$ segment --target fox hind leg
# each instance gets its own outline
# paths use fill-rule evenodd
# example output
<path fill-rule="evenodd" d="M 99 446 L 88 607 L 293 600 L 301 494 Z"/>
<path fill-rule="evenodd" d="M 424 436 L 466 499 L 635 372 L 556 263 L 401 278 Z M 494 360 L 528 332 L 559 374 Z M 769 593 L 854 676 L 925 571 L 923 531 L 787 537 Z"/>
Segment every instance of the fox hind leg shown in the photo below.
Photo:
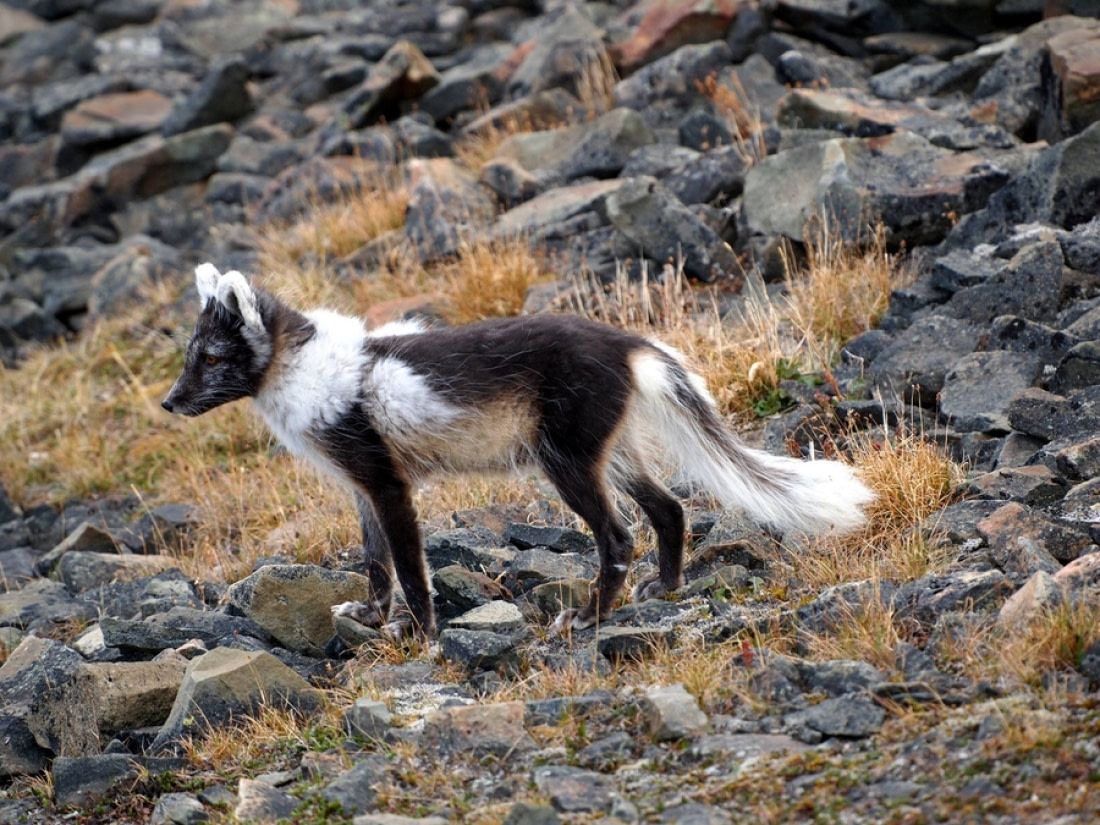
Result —
<path fill-rule="evenodd" d="M 589 603 L 582 608 L 563 611 L 555 621 L 553 628 L 563 633 L 567 628 L 584 629 L 608 618 L 623 588 L 633 553 L 633 544 L 629 531 L 612 506 L 600 468 L 584 461 L 572 463 L 559 456 L 544 463 L 543 469 L 562 497 L 563 501 L 586 522 L 596 537 L 600 566 L 598 577 L 593 585 Z"/>

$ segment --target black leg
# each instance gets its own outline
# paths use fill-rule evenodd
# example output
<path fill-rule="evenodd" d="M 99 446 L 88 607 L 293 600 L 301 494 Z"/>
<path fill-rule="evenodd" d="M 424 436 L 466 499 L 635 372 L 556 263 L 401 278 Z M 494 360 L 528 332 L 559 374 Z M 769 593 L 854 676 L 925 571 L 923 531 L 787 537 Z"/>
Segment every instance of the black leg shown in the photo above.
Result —
<path fill-rule="evenodd" d="M 632 597 L 635 601 L 661 597 L 683 585 L 683 558 L 685 527 L 684 513 L 681 504 L 660 485 L 647 476 L 636 476 L 623 485 L 623 490 L 636 501 L 651 522 L 657 537 L 658 547 L 659 572 L 640 581 L 633 590 Z"/>
<path fill-rule="evenodd" d="M 600 568 L 588 605 L 578 610 L 565 611 L 556 619 L 555 626 L 562 631 L 569 625 L 574 629 L 584 629 L 608 618 L 621 593 L 633 555 L 633 544 L 629 531 L 619 518 L 611 505 L 599 467 L 579 461 L 575 466 L 559 455 L 543 463 L 544 470 L 561 495 L 564 502 L 586 522 L 595 535 L 599 554 Z"/>
<path fill-rule="evenodd" d="M 408 484 L 392 482 L 386 486 L 370 490 L 373 510 L 383 533 L 387 537 L 397 580 L 401 587 L 411 616 L 411 625 L 404 621 L 391 622 L 390 627 L 396 632 L 410 631 L 423 635 L 432 635 L 435 631 L 434 609 L 431 598 L 430 585 L 417 516 Z M 385 571 L 388 576 L 388 566 Z"/>

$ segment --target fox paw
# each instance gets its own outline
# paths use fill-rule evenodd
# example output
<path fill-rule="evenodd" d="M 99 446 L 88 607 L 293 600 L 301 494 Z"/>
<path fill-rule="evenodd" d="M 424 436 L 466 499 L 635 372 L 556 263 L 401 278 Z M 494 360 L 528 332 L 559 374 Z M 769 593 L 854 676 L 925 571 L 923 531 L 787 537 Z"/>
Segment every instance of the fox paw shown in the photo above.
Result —
<path fill-rule="evenodd" d="M 583 630 L 593 626 L 597 623 L 597 617 L 594 612 L 586 608 L 564 610 L 559 613 L 551 627 L 551 632 L 560 635 L 566 635 L 573 630 Z"/>
<path fill-rule="evenodd" d="M 653 574 L 640 580 L 634 587 L 631 592 L 631 600 L 635 602 L 641 602 L 650 599 L 662 599 L 677 588 L 669 588 L 665 583 L 661 581 L 659 574 Z"/>
<path fill-rule="evenodd" d="M 331 606 L 331 611 L 334 617 L 341 617 L 350 619 L 365 627 L 374 628 L 380 628 L 384 624 L 385 616 L 381 614 L 379 610 L 372 606 L 362 602 L 350 601 Z"/>

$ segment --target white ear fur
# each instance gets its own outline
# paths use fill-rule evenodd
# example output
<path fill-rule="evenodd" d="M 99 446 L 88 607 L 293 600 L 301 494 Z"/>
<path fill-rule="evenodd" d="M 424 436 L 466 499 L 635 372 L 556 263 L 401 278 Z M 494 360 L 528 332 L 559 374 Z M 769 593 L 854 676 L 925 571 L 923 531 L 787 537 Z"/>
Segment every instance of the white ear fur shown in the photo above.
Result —
<path fill-rule="evenodd" d="M 230 311 L 240 316 L 248 328 L 259 331 L 264 329 L 262 319 L 259 313 L 256 301 L 256 295 L 242 274 L 234 270 L 222 275 L 217 285 L 217 300 Z"/>
<path fill-rule="evenodd" d="M 212 264 L 208 262 L 200 265 L 195 269 L 196 284 L 203 307 L 209 300 L 217 298 L 217 290 L 218 282 L 222 276 L 218 269 Z"/>

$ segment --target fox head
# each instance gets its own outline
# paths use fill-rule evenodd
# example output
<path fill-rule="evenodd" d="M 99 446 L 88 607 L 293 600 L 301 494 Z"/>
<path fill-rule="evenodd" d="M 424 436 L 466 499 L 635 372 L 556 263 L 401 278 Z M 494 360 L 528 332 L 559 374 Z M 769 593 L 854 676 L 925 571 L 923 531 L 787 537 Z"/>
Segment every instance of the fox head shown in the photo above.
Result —
<path fill-rule="evenodd" d="M 211 264 L 205 263 L 196 268 L 196 281 L 203 309 L 187 347 L 183 371 L 161 405 L 168 412 L 192 416 L 200 415 L 218 406 L 240 398 L 255 396 L 272 357 L 272 338 L 265 326 L 263 308 L 265 294 L 254 290 L 240 272 L 234 271 L 222 274 Z"/>

